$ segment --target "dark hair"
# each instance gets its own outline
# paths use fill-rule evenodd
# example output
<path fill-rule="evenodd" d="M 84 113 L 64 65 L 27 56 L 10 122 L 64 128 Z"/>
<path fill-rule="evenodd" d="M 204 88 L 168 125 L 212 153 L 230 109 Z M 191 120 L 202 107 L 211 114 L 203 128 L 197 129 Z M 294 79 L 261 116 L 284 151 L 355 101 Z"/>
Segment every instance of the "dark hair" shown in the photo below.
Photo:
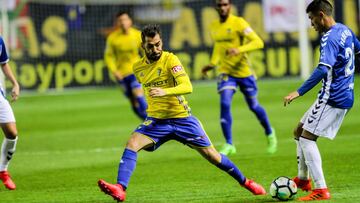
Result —
<path fill-rule="evenodd" d="M 306 13 L 313 12 L 311 13 L 316 13 L 321 11 L 325 13 L 326 15 L 331 16 L 333 11 L 333 7 L 332 6 L 329 2 L 330 1 L 324 0 L 314 0 L 308 5 L 306 9 Z"/>
<path fill-rule="evenodd" d="M 160 36 L 161 33 L 159 25 L 155 24 L 152 24 L 144 26 L 141 33 L 141 37 L 143 42 L 145 41 L 145 37 L 151 37 L 151 38 L 155 37 L 156 34 L 159 34 Z"/>
<path fill-rule="evenodd" d="M 121 16 L 126 14 L 127 15 L 130 17 L 130 16 L 129 12 L 125 11 L 120 11 L 114 16 L 117 18 Z"/>

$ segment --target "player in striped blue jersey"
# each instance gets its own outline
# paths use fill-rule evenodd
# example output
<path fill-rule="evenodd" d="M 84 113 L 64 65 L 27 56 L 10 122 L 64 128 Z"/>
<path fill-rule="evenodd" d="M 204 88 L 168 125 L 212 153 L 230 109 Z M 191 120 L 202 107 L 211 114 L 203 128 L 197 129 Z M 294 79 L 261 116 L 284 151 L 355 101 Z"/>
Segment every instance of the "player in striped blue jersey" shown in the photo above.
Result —
<path fill-rule="evenodd" d="M 298 169 L 298 175 L 294 179 L 300 189 L 307 190 L 311 190 L 311 185 L 309 176 L 309 172 L 313 179 L 315 188 L 312 193 L 304 197 L 299 198 L 300 201 L 305 201 L 330 199 L 330 193 L 325 182 L 322 166 L 322 162 L 319 150 L 316 143 L 317 137 L 325 137 L 330 139 L 334 139 L 346 114 L 353 105 L 354 101 L 354 61 L 355 55 L 360 53 L 360 43 L 352 31 L 347 27 L 340 23 L 336 23 L 332 16 L 332 5 L 326 0 L 315 0 L 309 4 L 306 10 L 313 26 L 315 30 L 323 34 L 320 43 L 320 60 L 318 65 L 308 80 L 307 79 L 298 90 L 290 93 L 284 99 L 285 106 L 298 97 L 303 95 L 322 80 L 322 87 L 315 102 L 304 115 L 294 132 L 295 138 L 297 145 Z"/>

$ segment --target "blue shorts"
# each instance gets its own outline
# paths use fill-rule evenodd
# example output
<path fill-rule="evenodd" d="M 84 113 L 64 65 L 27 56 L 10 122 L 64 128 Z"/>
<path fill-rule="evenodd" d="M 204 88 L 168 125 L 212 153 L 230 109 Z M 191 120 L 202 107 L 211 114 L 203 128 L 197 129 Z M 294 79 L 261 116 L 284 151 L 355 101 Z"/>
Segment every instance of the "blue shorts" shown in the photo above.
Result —
<path fill-rule="evenodd" d="M 212 145 L 211 142 L 203 128 L 199 120 L 193 116 L 183 118 L 159 119 L 148 117 L 146 119 L 135 131 L 144 135 L 151 139 L 155 144 L 152 146 L 143 150 L 150 151 L 154 151 L 158 148 L 164 143 L 170 140 L 176 140 L 191 147 L 208 147 Z"/>
<path fill-rule="evenodd" d="M 124 93 L 129 99 L 132 95 L 132 90 L 134 89 L 141 88 L 141 84 L 137 81 L 135 76 L 136 75 L 132 74 L 130 75 L 129 75 L 123 78 L 123 81 L 122 81 L 124 89 L 125 89 Z"/>
<path fill-rule="evenodd" d="M 217 89 L 219 93 L 226 89 L 231 89 L 236 90 L 238 85 L 239 87 L 241 92 L 247 97 L 252 97 L 257 95 L 257 91 L 256 80 L 254 76 L 250 76 L 245 78 L 239 78 L 231 76 L 225 74 L 221 74 L 218 78 L 218 87 Z"/>

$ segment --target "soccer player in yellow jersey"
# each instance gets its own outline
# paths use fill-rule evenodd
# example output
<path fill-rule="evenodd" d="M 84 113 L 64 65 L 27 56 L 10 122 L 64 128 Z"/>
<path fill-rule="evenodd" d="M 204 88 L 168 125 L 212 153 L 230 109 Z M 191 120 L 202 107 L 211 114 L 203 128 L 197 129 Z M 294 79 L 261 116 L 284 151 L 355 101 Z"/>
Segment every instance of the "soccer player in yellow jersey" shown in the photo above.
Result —
<path fill-rule="evenodd" d="M 137 160 L 137 154 L 140 150 L 153 151 L 169 140 L 176 140 L 196 150 L 211 163 L 226 172 L 247 189 L 255 195 L 262 195 L 266 193 L 263 187 L 251 180 L 246 178 L 238 168 L 224 155 L 216 151 L 211 142 L 197 118 L 191 115 L 190 108 L 183 95 L 188 94 L 192 92 L 192 86 L 189 78 L 178 58 L 173 54 L 162 50 L 162 42 L 160 34 L 160 28 L 156 25 L 148 25 L 143 28 L 142 33 L 142 46 L 145 51 L 145 56 L 134 65 L 134 72 L 138 80 L 143 86 L 149 106 L 147 111 L 148 115 L 146 119 L 132 134 L 127 143 L 119 165 L 117 183 L 113 184 L 108 183 L 103 180 L 99 180 L 98 184 L 101 190 L 118 201 L 124 201 L 126 195 L 125 191 L 128 185 L 131 176 L 135 168 Z"/>
<path fill-rule="evenodd" d="M 221 112 L 221 117 L 220 121 L 223 134 L 226 140 L 226 144 L 220 149 L 220 153 L 227 155 L 236 154 L 236 149 L 233 144 L 232 135 L 232 124 L 231 105 L 233 96 L 238 86 L 243 94 L 250 110 L 254 113 L 264 129 L 268 142 L 267 152 L 272 154 L 276 152 L 277 146 L 277 141 L 274 129 L 271 126 L 265 110 L 259 103 L 257 99 L 257 91 L 256 80 L 250 67 L 248 59 L 247 52 L 254 50 L 263 48 L 264 44 L 258 35 L 252 30 L 250 26 L 243 18 L 230 14 L 231 3 L 230 0 L 216 0 L 216 6 L 220 19 L 212 23 L 210 27 L 210 33 L 214 41 L 214 46 L 210 64 L 204 67 L 202 71 L 205 76 L 208 71 L 218 67 L 219 76 L 218 81 L 218 93 L 220 94 Z"/>
<path fill-rule="evenodd" d="M 107 37 L 106 43 L 106 47 L 104 56 L 106 64 L 109 69 L 115 77 L 117 81 L 120 85 L 126 96 L 130 101 L 133 109 L 137 116 L 143 120 L 146 118 L 146 110 L 147 106 L 141 86 L 136 80 L 132 69 L 133 65 L 136 61 L 140 59 L 139 52 L 141 48 L 141 35 L 140 31 L 132 27 L 132 21 L 127 12 L 119 12 L 116 16 L 117 23 L 119 26 L 121 28 L 113 32 Z"/>

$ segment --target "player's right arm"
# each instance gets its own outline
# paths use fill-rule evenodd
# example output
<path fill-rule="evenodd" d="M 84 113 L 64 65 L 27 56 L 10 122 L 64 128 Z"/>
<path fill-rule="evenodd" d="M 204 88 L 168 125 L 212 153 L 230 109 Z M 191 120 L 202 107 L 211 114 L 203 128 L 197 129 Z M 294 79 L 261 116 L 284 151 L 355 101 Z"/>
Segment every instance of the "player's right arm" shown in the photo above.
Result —
<path fill-rule="evenodd" d="M 106 46 L 104 54 L 104 59 L 106 64 L 108 68 L 116 78 L 118 80 L 122 80 L 123 78 L 122 74 L 118 71 L 117 70 L 116 59 L 114 47 L 110 44 L 112 44 L 112 40 L 113 38 L 111 34 L 107 39 L 106 42 Z"/>
<path fill-rule="evenodd" d="M 219 63 L 221 55 L 220 57 L 220 51 L 221 51 L 218 44 L 215 41 L 214 45 L 213 50 L 210 61 L 210 64 L 207 65 L 202 68 L 202 72 L 203 76 L 207 77 L 207 72 L 214 69 L 214 67 L 215 69 L 218 63 Z"/>
<path fill-rule="evenodd" d="M 13 87 L 12 88 L 11 94 L 12 100 L 10 101 L 15 101 L 17 100 L 20 93 L 20 87 L 12 72 L 9 64 L 7 63 L 1 65 L 2 69 L 2 70 L 7 79 L 11 82 Z"/>
<path fill-rule="evenodd" d="M 9 59 L 7 54 L 5 45 L 2 38 L 0 36 L 0 45 L 2 45 L 1 48 L 2 49 L 0 52 L 0 62 L 2 70 L 6 78 L 12 83 L 13 87 L 11 93 L 12 101 L 18 100 L 17 99 L 20 93 L 20 87 L 12 72 L 9 63 L 8 65 L 8 61 Z"/>

